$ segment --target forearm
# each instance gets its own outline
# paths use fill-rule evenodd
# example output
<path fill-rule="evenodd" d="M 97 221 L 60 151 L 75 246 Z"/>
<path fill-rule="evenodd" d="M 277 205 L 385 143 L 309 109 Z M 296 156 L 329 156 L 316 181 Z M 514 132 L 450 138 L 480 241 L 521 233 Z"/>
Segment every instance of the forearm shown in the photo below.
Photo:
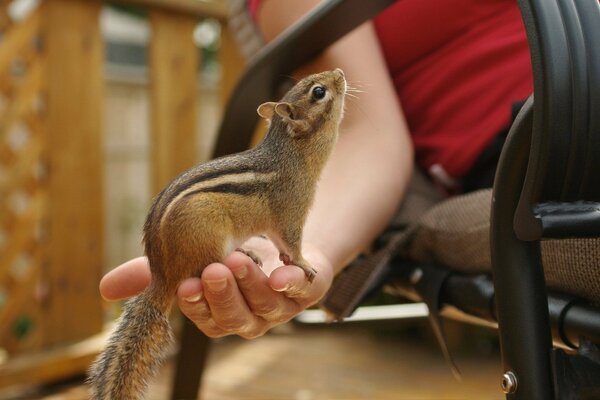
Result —
<path fill-rule="evenodd" d="M 318 248 L 329 260 L 336 273 L 345 266 L 379 234 L 387 225 L 397 209 L 412 169 L 412 152 L 403 150 L 402 145 L 410 148 L 410 144 L 402 143 L 402 137 L 384 127 L 375 134 L 391 136 L 382 140 L 366 140 L 370 135 L 359 137 L 364 129 L 373 129 L 365 124 L 358 124 L 341 133 L 340 142 L 324 172 L 318 188 L 316 198 L 305 228 L 304 242 Z"/>

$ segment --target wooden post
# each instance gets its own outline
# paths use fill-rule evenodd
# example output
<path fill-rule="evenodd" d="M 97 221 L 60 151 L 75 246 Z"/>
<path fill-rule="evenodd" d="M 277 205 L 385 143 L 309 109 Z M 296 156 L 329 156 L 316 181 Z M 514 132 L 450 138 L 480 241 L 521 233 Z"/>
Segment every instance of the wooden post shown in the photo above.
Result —
<path fill-rule="evenodd" d="M 187 15 L 156 8 L 150 12 L 152 35 L 150 52 L 151 88 L 152 170 L 152 187 L 155 194 L 174 177 L 196 163 L 196 109 L 198 81 L 199 52 L 193 41 L 193 33 L 197 18 Z M 173 385 L 172 398 L 196 398 L 209 340 L 194 326 L 190 327 L 186 322 L 176 363 L 176 371 Z"/>
<path fill-rule="evenodd" d="M 174 177 L 195 164 L 197 159 L 196 150 L 196 136 L 199 51 L 193 40 L 193 31 L 197 22 L 194 16 L 158 9 L 150 10 L 150 17 L 152 36 L 150 47 L 151 105 L 152 181 L 151 187 L 154 193 L 158 192 Z"/>
<path fill-rule="evenodd" d="M 45 344 L 49 345 L 84 339 L 100 331 L 104 325 L 98 286 L 104 256 L 103 233 L 103 165 L 101 133 L 102 129 L 103 77 L 103 44 L 99 27 L 100 1 L 49 0 L 44 3 L 44 46 L 47 59 L 47 154 L 49 173 L 47 260 L 44 270 L 44 281 L 48 285 L 49 295 L 45 307 Z"/>

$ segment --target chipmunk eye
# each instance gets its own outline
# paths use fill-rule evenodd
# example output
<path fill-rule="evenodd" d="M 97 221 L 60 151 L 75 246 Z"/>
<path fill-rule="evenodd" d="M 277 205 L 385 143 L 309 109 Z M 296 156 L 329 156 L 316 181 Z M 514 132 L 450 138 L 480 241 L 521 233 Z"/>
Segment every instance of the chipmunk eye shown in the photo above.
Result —
<path fill-rule="evenodd" d="M 323 99 L 325 97 L 326 93 L 326 88 L 321 86 L 317 86 L 312 89 L 312 95 L 314 99 L 319 100 Z"/>

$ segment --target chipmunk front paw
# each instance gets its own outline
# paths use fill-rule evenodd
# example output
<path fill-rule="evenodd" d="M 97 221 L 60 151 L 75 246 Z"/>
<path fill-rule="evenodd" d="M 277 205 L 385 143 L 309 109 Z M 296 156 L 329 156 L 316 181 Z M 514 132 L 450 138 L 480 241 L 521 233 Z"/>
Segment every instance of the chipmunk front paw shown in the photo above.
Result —
<path fill-rule="evenodd" d="M 317 271 L 305 262 L 298 262 L 291 259 L 290 256 L 284 253 L 280 253 L 279 259 L 286 265 L 295 265 L 299 267 L 304 271 L 307 278 L 309 282 L 313 281 L 317 273 Z"/>
<path fill-rule="evenodd" d="M 291 260 L 290 256 L 284 253 L 280 253 L 279 258 L 284 264 L 285 265 L 289 265 L 291 264 Z"/>
<path fill-rule="evenodd" d="M 303 269 L 309 282 L 312 283 L 317 273 L 317 270 L 308 265 L 304 266 L 299 265 L 299 267 Z"/>

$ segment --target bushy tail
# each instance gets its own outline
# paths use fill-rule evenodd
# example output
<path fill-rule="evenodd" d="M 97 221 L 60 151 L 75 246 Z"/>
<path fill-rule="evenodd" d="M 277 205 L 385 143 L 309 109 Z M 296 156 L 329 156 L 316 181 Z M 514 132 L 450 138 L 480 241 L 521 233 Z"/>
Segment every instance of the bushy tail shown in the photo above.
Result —
<path fill-rule="evenodd" d="M 91 367 L 88 381 L 91 387 L 91 399 L 96 400 L 138 400 L 143 398 L 149 381 L 156 374 L 158 367 L 162 364 L 172 342 L 172 333 L 167 314 L 171 304 L 164 305 L 154 297 L 155 292 L 150 287 L 141 294 L 127 302 L 123 313 L 116 327 L 109 340 L 106 348 Z"/>

